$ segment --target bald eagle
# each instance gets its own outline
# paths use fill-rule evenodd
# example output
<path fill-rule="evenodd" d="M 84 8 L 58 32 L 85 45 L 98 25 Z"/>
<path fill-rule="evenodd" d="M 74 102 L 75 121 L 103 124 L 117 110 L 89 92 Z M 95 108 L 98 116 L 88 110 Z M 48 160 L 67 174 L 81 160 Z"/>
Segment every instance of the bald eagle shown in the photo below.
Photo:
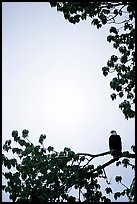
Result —
<path fill-rule="evenodd" d="M 113 130 L 109 133 L 111 133 L 111 136 L 109 138 L 109 146 L 110 152 L 113 157 L 118 157 L 121 153 L 122 149 L 122 145 L 121 138 L 118 134 L 117 136 L 117 132 L 114 130 Z"/>

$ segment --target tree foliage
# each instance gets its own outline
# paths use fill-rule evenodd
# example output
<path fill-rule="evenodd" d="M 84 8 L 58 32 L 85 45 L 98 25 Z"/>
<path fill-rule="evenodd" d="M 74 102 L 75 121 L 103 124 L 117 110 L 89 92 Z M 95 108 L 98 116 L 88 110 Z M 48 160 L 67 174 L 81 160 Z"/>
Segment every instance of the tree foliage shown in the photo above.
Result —
<path fill-rule="evenodd" d="M 91 18 L 91 25 L 95 26 L 99 29 L 105 25 L 112 25 L 109 30 L 109 34 L 107 37 L 107 41 L 113 44 L 113 47 L 120 53 L 117 55 L 112 55 L 108 61 L 107 60 L 107 65 L 102 68 L 103 74 L 105 77 L 110 73 L 115 73 L 115 77 L 113 77 L 110 83 L 110 87 L 115 91 L 111 95 L 112 101 L 118 97 L 123 98 L 123 101 L 119 104 L 119 108 L 120 108 L 127 119 L 135 117 L 135 112 L 134 108 L 135 102 L 135 1 L 129 2 L 54 2 L 50 2 L 51 7 L 56 7 L 58 11 L 63 12 L 65 19 L 74 24 L 78 23 L 82 20 L 86 20 L 87 18 Z"/>
<path fill-rule="evenodd" d="M 117 158 L 111 160 L 105 164 L 100 166 L 96 167 L 91 162 L 93 158 L 103 156 L 111 152 L 100 153 L 102 154 L 93 155 L 85 153 L 76 153 L 69 148 L 65 147 L 63 151 L 59 152 L 59 153 L 55 151 L 53 147 L 49 146 L 45 149 L 43 143 L 46 138 L 46 135 L 40 135 L 39 140 L 39 145 L 34 145 L 29 141 L 28 136 L 29 130 L 22 130 L 22 136 L 18 136 L 18 131 L 13 131 L 12 136 L 14 140 L 20 147 L 11 147 L 12 141 L 10 140 L 6 140 L 3 146 L 3 150 L 7 152 L 11 152 L 15 157 L 10 159 L 3 154 L 2 155 L 2 163 L 6 168 L 8 172 L 3 172 L 3 176 L 7 179 L 7 184 L 2 186 L 2 188 L 5 192 L 9 192 L 10 198 L 14 202 L 57 202 L 68 201 L 73 202 L 78 201 L 101 202 L 111 202 L 110 198 L 105 196 L 101 191 L 101 187 L 98 180 L 100 178 L 104 178 L 108 184 L 108 180 L 105 171 L 105 167 L 109 165 L 114 162 L 116 162 L 116 166 L 118 166 L 126 163 L 126 168 L 131 165 L 134 170 L 134 165 L 130 164 L 129 158 L 134 158 L 134 154 L 127 152 L 120 156 L 125 156 L 128 161 L 124 162 L 116 159 Z M 116 201 L 119 197 L 127 195 L 129 197 L 130 201 L 134 201 L 135 197 L 135 180 L 133 179 L 130 187 L 125 187 L 122 192 L 114 192 L 109 186 L 105 190 L 108 195 L 113 194 Z M 70 192 L 72 188 L 76 189 L 78 193 L 78 197 L 72 196 Z M 123 185 L 121 176 L 116 176 L 116 181 Z"/>

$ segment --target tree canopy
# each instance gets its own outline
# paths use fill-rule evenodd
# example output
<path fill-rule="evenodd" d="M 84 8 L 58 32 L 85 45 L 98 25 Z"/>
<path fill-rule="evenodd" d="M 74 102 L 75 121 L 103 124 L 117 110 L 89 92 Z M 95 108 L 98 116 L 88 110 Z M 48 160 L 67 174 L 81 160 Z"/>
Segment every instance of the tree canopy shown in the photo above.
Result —
<path fill-rule="evenodd" d="M 135 153 L 123 152 L 119 158 L 114 158 L 102 165 L 96 167 L 93 163 L 93 158 L 104 156 L 111 153 L 109 151 L 107 152 L 94 155 L 86 153 L 76 153 L 69 148 L 66 147 L 60 152 L 55 151 L 53 147 L 46 144 L 47 148 L 44 147 L 44 142 L 46 138 L 46 135 L 40 135 L 39 140 L 39 145 L 33 145 L 29 139 L 29 130 L 23 130 L 21 136 L 19 136 L 18 131 L 13 131 L 12 134 L 13 140 L 17 143 L 17 147 L 12 147 L 12 142 L 10 139 L 5 141 L 5 143 L 3 146 L 3 150 L 7 152 L 11 152 L 13 154 L 13 158 L 9 158 L 2 154 L 2 163 L 6 168 L 8 172 L 3 172 L 3 176 L 7 179 L 7 184 L 2 186 L 2 188 L 5 192 L 9 192 L 10 198 L 14 202 L 57 202 L 68 201 L 73 202 L 78 201 L 101 202 L 111 202 L 109 195 L 113 194 L 115 200 L 122 196 L 127 196 L 129 199 L 129 201 L 135 201 L 135 179 L 131 180 L 131 185 L 128 187 L 123 184 L 121 176 L 116 176 L 115 181 L 124 186 L 123 191 L 119 192 L 120 191 L 114 192 L 110 186 L 108 180 L 105 170 L 105 167 L 110 165 L 116 161 L 116 166 L 122 165 L 126 168 L 130 168 L 134 169 L 136 167 L 128 160 L 131 158 L 135 158 Z M 104 195 L 101 191 L 101 187 L 99 183 L 99 178 L 104 178 L 108 185 L 105 189 L 105 191 L 108 196 Z M 73 187 L 78 192 L 78 196 L 72 196 L 70 192 Z M 125 158 L 121 161 L 118 159 L 123 157 Z M 134 147 L 131 148 L 134 150 Z"/>
<path fill-rule="evenodd" d="M 110 34 L 107 37 L 107 41 L 113 44 L 113 47 L 118 50 L 119 54 L 117 55 L 112 55 L 108 61 L 107 60 L 107 65 L 102 68 L 103 74 L 105 77 L 110 73 L 115 73 L 115 77 L 113 77 L 110 83 L 110 87 L 115 91 L 111 95 L 112 101 L 118 97 L 123 98 L 122 102 L 119 104 L 119 108 L 120 108 L 127 119 L 135 117 L 135 112 L 134 108 L 135 102 L 135 1 L 129 2 L 54 2 L 50 2 L 51 7 L 56 7 L 58 12 L 63 12 L 65 19 L 74 24 L 78 23 L 82 20 L 86 20 L 87 18 L 91 18 L 91 25 L 96 26 L 98 30 L 103 26 L 108 25 L 112 25 L 109 30 Z"/>

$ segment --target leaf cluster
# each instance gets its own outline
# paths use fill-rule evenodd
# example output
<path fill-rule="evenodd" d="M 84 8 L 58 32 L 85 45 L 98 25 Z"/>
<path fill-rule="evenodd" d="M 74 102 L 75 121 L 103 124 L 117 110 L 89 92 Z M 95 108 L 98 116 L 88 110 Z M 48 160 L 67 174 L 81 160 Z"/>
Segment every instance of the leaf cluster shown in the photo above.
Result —
<path fill-rule="evenodd" d="M 93 201 L 104 201 L 108 199 L 99 191 L 100 187 L 97 180 L 98 175 L 102 172 L 91 173 L 94 168 L 94 165 L 82 166 L 86 159 L 85 156 L 79 156 L 73 151 L 69 148 L 65 147 L 63 151 L 59 152 L 59 153 L 55 151 L 53 147 L 49 146 L 45 149 L 43 143 L 46 138 L 46 135 L 40 135 L 39 140 L 40 145 L 34 146 L 28 139 L 28 133 L 27 129 L 22 131 L 22 136 L 18 136 L 18 131 L 13 131 L 12 134 L 13 140 L 19 144 L 21 148 L 11 146 L 12 142 L 11 140 L 6 140 L 3 146 L 3 150 L 8 152 L 10 151 L 18 157 L 19 161 L 15 158 L 9 159 L 2 153 L 2 163 L 10 172 L 4 172 L 3 175 L 7 181 L 7 184 L 2 187 L 4 191 L 10 193 L 10 198 L 14 202 L 44 202 L 67 201 L 73 202 L 78 200 L 75 197 L 69 194 L 72 187 L 78 190 L 86 189 L 86 193 L 83 193 L 84 200 Z M 14 167 L 14 173 L 11 172 Z"/>

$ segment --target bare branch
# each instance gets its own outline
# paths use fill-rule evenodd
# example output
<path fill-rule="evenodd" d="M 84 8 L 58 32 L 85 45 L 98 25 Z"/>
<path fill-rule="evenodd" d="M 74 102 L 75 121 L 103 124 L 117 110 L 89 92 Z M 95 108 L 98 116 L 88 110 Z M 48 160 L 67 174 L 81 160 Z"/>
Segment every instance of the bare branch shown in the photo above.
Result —
<path fill-rule="evenodd" d="M 103 169 L 107 166 L 108 166 L 118 160 L 119 160 L 119 157 L 115 157 L 117 158 L 114 158 L 104 164 L 99 166 L 95 169 L 90 172 L 92 173 L 99 170 Z"/>
<path fill-rule="evenodd" d="M 128 189 L 128 187 L 124 184 L 121 182 L 120 181 L 121 185 L 122 185 L 126 188 Z"/>
<path fill-rule="evenodd" d="M 95 158 L 96 157 L 103 156 L 111 153 L 109 152 L 111 151 L 108 151 L 106 152 L 94 155 L 87 153 L 77 153 L 77 155 L 84 156 L 89 156 Z"/>
<path fill-rule="evenodd" d="M 95 169 L 92 171 L 91 170 L 92 173 L 99 170 L 103 169 L 107 166 L 108 166 L 118 160 L 122 157 L 135 158 L 135 154 L 132 154 L 127 152 L 123 152 L 123 154 L 122 152 L 120 156 L 119 154 L 119 156 L 112 159 L 104 164 L 99 166 Z"/>
<path fill-rule="evenodd" d="M 119 9 L 118 14 L 117 12 L 114 16 L 112 15 L 108 16 L 107 21 L 111 21 L 111 22 L 107 22 L 110 23 L 115 23 L 115 19 L 117 15 L 118 15 L 121 10 L 122 12 L 122 8 L 124 8 L 126 6 L 124 5 Z M 110 17 L 112 18 L 109 18 Z M 121 23 L 122 23 L 122 22 L 121 21 Z M 113 22 L 112 21 L 113 20 Z"/>
<path fill-rule="evenodd" d="M 120 22 L 115 22 L 115 24 L 120 24 L 131 21 L 129 20 L 124 20 Z M 123 27 L 124 27 L 124 26 L 123 25 Z"/>

